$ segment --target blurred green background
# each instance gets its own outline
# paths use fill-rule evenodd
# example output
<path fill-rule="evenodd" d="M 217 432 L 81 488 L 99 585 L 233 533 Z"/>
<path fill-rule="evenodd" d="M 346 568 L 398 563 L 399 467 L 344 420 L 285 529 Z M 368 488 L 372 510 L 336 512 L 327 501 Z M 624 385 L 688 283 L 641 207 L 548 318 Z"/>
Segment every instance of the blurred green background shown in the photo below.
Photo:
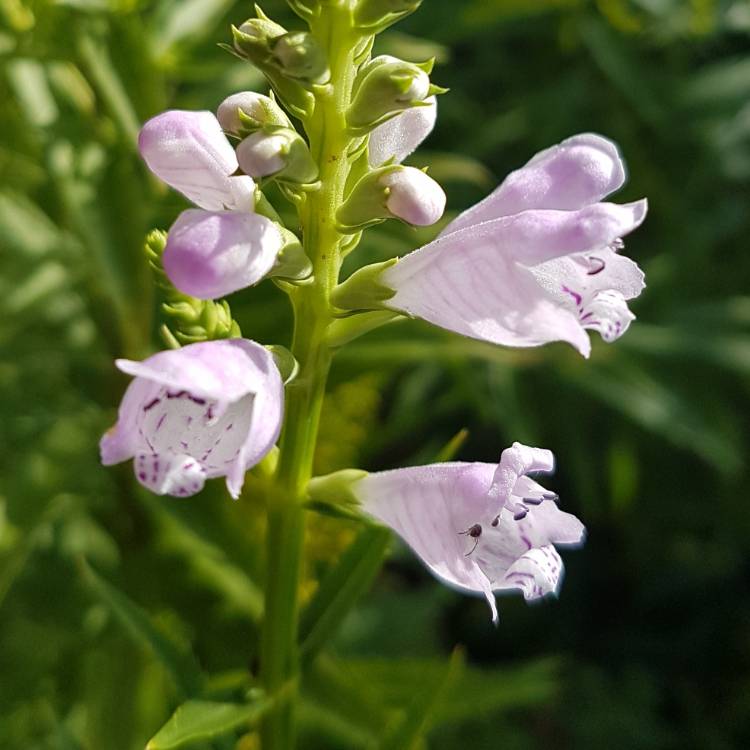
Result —
<path fill-rule="evenodd" d="M 647 224 L 628 239 L 627 253 L 645 267 L 649 287 L 633 307 L 639 319 L 623 339 L 610 347 L 597 340 L 589 363 L 561 344 L 524 352 L 494 348 L 409 322 L 385 328 L 344 349 L 335 364 L 317 463 L 320 472 L 355 464 L 372 469 L 430 461 L 459 428 L 470 430 L 459 459 L 493 461 L 513 439 L 554 449 L 560 468 L 549 484 L 590 529 L 584 549 L 564 554 L 569 571 L 559 600 L 528 608 L 519 596 L 500 600 L 501 624 L 492 628 L 486 604 L 437 585 L 407 550 L 395 542 L 382 573 L 304 680 L 300 748 L 367 748 L 438 680 L 455 645 L 463 644 L 467 666 L 437 703 L 422 747 L 521 750 L 542 748 L 728 750 L 750 744 L 750 514 L 746 511 L 750 345 L 750 2 L 734 0 L 425 0 L 421 10 L 378 40 L 378 49 L 414 60 L 437 56 L 434 80 L 452 90 L 440 99 L 439 126 L 411 163 L 428 165 L 447 190 L 451 213 L 468 206 L 538 150 L 579 131 L 599 131 L 621 144 L 631 176 L 619 199 L 650 198 Z M 216 46 L 252 10 L 231 0 L 0 0 L 0 747 L 4 750 L 139 750 L 187 694 L 197 671 L 208 673 L 210 695 L 235 696 L 254 667 L 261 597 L 263 516 L 250 487 L 236 504 L 217 483 L 192 500 L 156 499 L 138 491 L 128 466 L 106 471 L 98 465 L 97 438 L 112 422 L 125 381 L 112 367 L 113 356 L 143 357 L 157 346 L 158 302 L 140 247 L 146 230 L 167 227 L 185 204 L 148 175 L 134 149 L 139 123 L 167 107 L 213 109 L 229 92 L 263 86 L 257 73 Z M 290 320 L 285 298 L 265 284 L 230 299 L 245 336 L 288 345 Z M 313 516 L 307 546 L 305 598 L 355 532 L 345 523 Z M 435 234 L 390 224 L 370 232 L 352 261 L 356 265 L 406 252 Z M 198 748 L 251 750 L 253 738 L 228 735 Z M 265 12 L 300 29 L 280 0 L 267 0 Z"/>

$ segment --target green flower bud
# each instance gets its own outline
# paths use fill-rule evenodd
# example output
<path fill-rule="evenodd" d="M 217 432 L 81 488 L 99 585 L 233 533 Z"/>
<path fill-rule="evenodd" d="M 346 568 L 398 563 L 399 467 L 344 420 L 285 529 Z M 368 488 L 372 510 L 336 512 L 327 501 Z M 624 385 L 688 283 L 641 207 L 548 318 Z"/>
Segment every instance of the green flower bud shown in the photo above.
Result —
<path fill-rule="evenodd" d="M 415 11 L 421 4 L 422 0 L 359 0 L 354 10 L 354 22 L 358 27 L 370 30 L 377 29 L 378 32 L 383 29 Z"/>
<path fill-rule="evenodd" d="M 309 32 L 298 31 L 285 34 L 273 40 L 270 44 L 272 58 L 271 63 L 288 78 L 319 84 L 326 83 L 330 77 L 330 72 L 325 53 Z"/>
<path fill-rule="evenodd" d="M 253 91 L 247 91 L 229 95 L 219 106 L 217 112 L 217 118 L 223 129 L 227 132 L 244 136 L 264 127 L 269 126 L 291 127 L 291 122 L 281 108 L 272 98 Z"/>
<path fill-rule="evenodd" d="M 282 42 L 278 52 L 276 48 L 279 40 L 287 34 L 287 30 L 282 26 L 272 21 L 256 6 L 257 18 L 250 18 L 238 28 L 233 26 L 232 33 L 235 50 L 248 59 L 264 73 L 284 106 L 296 116 L 304 118 L 311 114 L 314 104 L 314 96 L 304 87 L 309 81 L 303 71 L 306 57 L 307 73 L 314 77 L 323 75 L 320 62 L 320 55 L 315 55 L 309 42 L 295 45 L 289 42 Z M 284 68 L 287 63 L 291 66 L 289 72 Z"/>
<path fill-rule="evenodd" d="M 429 62 L 421 66 L 389 56 L 381 56 L 374 59 L 362 69 L 355 84 L 355 95 L 346 116 L 348 126 L 355 133 L 367 132 L 390 117 L 407 108 L 422 104 L 433 92 L 428 73 L 432 66 Z"/>
<path fill-rule="evenodd" d="M 272 41 L 287 33 L 284 27 L 272 21 L 256 7 L 259 17 L 248 19 L 238 28 L 232 27 L 235 49 L 247 57 L 254 63 L 259 66 L 268 62 L 271 56 L 270 49 Z"/>
<path fill-rule="evenodd" d="M 244 139 L 237 148 L 237 159 L 242 170 L 250 176 L 259 178 L 272 175 L 278 179 L 298 184 L 307 184 L 315 182 L 318 178 L 318 168 L 310 153 L 307 143 L 293 128 L 272 127 L 259 130 Z"/>

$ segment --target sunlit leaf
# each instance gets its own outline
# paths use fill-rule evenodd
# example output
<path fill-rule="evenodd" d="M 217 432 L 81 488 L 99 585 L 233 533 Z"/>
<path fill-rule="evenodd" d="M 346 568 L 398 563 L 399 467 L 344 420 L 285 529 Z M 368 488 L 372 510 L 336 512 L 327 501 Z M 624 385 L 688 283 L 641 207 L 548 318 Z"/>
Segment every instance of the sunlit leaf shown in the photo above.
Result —
<path fill-rule="evenodd" d="M 193 700 L 187 702 L 178 707 L 170 719 L 148 743 L 146 750 L 173 750 L 225 735 L 241 727 L 248 727 L 254 724 L 271 705 L 260 690 L 253 694 L 248 702 L 244 704 L 227 703 Z"/>

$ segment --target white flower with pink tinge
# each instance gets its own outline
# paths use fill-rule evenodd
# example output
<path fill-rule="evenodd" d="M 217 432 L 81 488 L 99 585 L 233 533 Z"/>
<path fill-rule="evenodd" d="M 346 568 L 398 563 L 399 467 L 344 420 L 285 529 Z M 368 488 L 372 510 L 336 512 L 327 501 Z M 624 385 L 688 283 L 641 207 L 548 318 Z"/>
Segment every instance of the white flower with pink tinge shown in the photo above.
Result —
<path fill-rule="evenodd" d="M 647 212 L 646 200 L 621 205 L 601 201 L 625 182 L 625 169 L 615 144 L 595 134 L 581 134 L 537 154 L 524 167 L 510 174 L 492 194 L 457 217 L 435 241 L 413 252 L 383 272 L 380 281 L 396 293 L 385 303 L 388 307 L 473 338 L 507 346 L 526 347 L 564 340 L 588 357 L 591 346 L 586 329 L 597 330 L 606 341 L 613 341 L 625 332 L 633 318 L 626 301 L 638 296 L 644 287 L 644 275 L 635 263 L 617 252 L 623 248 L 622 238 L 640 225 Z"/>
<path fill-rule="evenodd" d="M 463 591 L 484 594 L 491 608 L 494 622 L 498 619 L 494 591 L 520 590 L 528 601 L 550 594 L 557 594 L 562 580 L 563 563 L 554 545 L 576 546 L 584 542 L 585 528 L 575 516 L 558 510 L 557 497 L 528 476 L 529 472 L 550 472 L 555 467 L 551 451 L 515 444 L 503 452 L 499 464 L 454 462 L 372 473 L 354 482 L 351 489 L 364 511 L 399 534 L 439 579 Z"/>
<path fill-rule="evenodd" d="M 256 184 L 250 176 L 235 174 L 239 167 L 235 151 L 224 134 L 217 118 L 208 111 L 169 110 L 147 121 L 139 133 L 139 151 L 150 170 L 171 187 L 181 192 L 200 208 L 182 211 L 170 229 L 163 257 L 164 270 L 174 286 L 184 293 L 200 299 L 215 299 L 260 282 L 273 267 L 284 240 L 274 222 L 254 212 Z"/>
<path fill-rule="evenodd" d="M 156 494 L 186 497 L 201 491 L 207 478 L 225 476 L 228 490 L 235 499 L 239 496 L 246 471 L 260 461 L 275 444 L 281 428 L 284 395 L 282 380 L 271 354 L 261 345 L 243 338 L 196 343 L 176 350 L 162 351 L 141 362 L 116 360 L 120 370 L 134 377 L 122 400 L 116 425 L 102 437 L 100 444 L 102 464 L 111 465 L 133 458 L 137 480 Z"/>

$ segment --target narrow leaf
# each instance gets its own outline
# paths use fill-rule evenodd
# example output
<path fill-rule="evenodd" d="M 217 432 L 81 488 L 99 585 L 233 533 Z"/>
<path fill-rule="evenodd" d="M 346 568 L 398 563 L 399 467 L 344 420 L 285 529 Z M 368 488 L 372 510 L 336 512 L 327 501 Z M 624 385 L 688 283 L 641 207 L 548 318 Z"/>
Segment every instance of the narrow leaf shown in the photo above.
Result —
<path fill-rule="evenodd" d="M 418 742 L 424 735 L 428 729 L 435 709 L 442 700 L 462 671 L 464 662 L 461 649 L 455 649 L 447 666 L 438 678 L 423 685 L 422 690 L 417 692 L 405 715 L 387 729 L 384 737 L 376 746 L 377 750 L 410 750 L 416 747 Z"/>
<path fill-rule="evenodd" d="M 238 728 L 254 724 L 270 706 L 270 702 L 261 691 L 257 691 L 249 703 L 243 704 L 193 700 L 185 702 L 178 708 L 167 722 L 147 744 L 146 750 L 171 750 L 215 738 L 229 733 Z"/>
<path fill-rule="evenodd" d="M 199 690 L 203 681 L 203 676 L 200 668 L 192 653 L 182 648 L 156 627 L 147 613 L 128 597 L 101 577 L 81 557 L 79 565 L 84 581 L 95 596 L 105 604 L 133 640 L 149 648 L 170 674 L 177 686 L 184 695 L 195 695 Z"/>
<path fill-rule="evenodd" d="M 311 662 L 323 646 L 337 630 L 362 593 L 367 590 L 382 564 L 390 539 L 390 531 L 380 526 L 367 526 L 347 549 L 337 565 L 328 573 L 302 615 L 300 625 L 301 659 L 303 666 Z"/>

